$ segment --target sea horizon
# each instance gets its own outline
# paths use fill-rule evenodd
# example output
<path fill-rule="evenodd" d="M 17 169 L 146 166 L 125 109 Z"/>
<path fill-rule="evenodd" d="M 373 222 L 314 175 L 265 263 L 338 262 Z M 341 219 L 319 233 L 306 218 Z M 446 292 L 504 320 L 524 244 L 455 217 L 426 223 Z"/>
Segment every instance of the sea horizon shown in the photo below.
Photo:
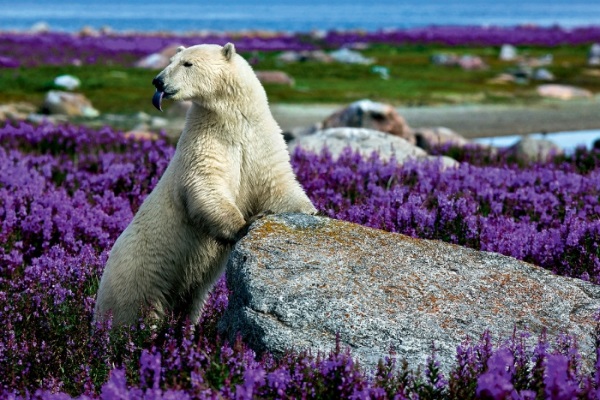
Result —
<path fill-rule="evenodd" d="M 105 0 L 75 1 L 23 0 L 17 4 L 13 1 L 0 0 L 0 31 L 27 31 L 37 26 L 55 31 L 77 32 L 86 27 L 97 29 L 108 27 L 117 32 L 148 32 L 169 31 L 177 33 L 200 31 L 230 32 L 259 30 L 279 32 L 298 33 L 320 30 L 359 30 L 372 31 L 417 28 L 431 26 L 500 26 L 534 25 L 542 27 L 557 26 L 568 28 L 600 25 L 600 2 L 587 0 L 560 1 L 532 0 L 524 4 L 517 0 L 499 2 L 490 0 L 477 0 L 469 3 L 434 0 L 425 2 L 413 0 L 399 2 L 386 0 L 375 3 L 365 0 L 357 0 L 351 3 L 339 0 L 331 0 L 326 3 L 314 0 L 294 0 L 284 3 L 273 0 L 248 1 L 240 0 L 229 1 L 225 4 L 184 2 L 180 0 L 168 2 L 153 0 Z"/>

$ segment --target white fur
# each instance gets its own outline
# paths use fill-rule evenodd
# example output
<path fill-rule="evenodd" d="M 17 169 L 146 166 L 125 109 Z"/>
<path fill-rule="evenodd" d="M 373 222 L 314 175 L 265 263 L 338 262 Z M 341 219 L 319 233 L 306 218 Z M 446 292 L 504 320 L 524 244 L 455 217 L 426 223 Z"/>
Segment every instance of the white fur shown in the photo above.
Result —
<path fill-rule="evenodd" d="M 193 106 L 190 110 L 174 156 L 157 185 L 143 203 L 133 220 L 117 240 L 111 252 L 100 283 L 94 316 L 95 320 L 104 320 L 111 314 L 115 325 L 135 323 L 141 315 L 141 310 L 148 309 L 158 319 L 168 312 L 185 313 L 195 322 L 199 318 L 207 293 L 223 271 L 235 237 L 251 217 L 266 211 L 316 213 L 315 209 L 294 176 L 280 128 L 271 115 L 264 90 L 247 62 L 235 52 L 234 46 L 200 45 L 181 50 L 171 60 L 171 64 L 157 76 L 165 82 L 165 95 L 175 100 L 193 100 Z"/>

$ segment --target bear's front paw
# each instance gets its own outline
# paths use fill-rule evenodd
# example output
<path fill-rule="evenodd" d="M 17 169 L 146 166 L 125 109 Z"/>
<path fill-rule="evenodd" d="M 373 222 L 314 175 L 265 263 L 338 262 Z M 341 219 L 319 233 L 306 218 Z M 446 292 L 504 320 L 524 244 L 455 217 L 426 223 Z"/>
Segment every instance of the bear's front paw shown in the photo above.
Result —
<path fill-rule="evenodd" d="M 235 242 L 236 242 L 243 238 L 248 232 L 251 225 L 258 220 L 268 215 L 273 214 L 273 212 L 269 210 L 267 210 L 259 213 L 250 217 L 247 221 L 245 225 L 239 230 L 235 236 Z"/>

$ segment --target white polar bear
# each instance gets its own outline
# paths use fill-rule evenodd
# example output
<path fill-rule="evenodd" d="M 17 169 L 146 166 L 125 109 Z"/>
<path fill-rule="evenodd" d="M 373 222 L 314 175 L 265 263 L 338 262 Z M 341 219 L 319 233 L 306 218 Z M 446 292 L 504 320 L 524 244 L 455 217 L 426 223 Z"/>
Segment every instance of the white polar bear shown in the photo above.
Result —
<path fill-rule="evenodd" d="M 114 244 L 100 282 L 93 319 L 100 321 L 112 316 L 114 325 L 137 323 L 143 310 L 149 310 L 154 318 L 160 318 L 169 312 L 188 314 L 193 323 L 198 320 L 208 291 L 223 271 L 232 246 L 238 235 L 254 217 L 264 212 L 299 212 L 313 214 L 317 211 L 295 178 L 281 130 L 271 115 L 265 91 L 248 63 L 236 53 L 233 45 L 199 45 L 188 48 L 180 47 L 170 63 L 152 82 L 158 88 L 152 102 L 160 109 L 162 97 L 174 100 L 189 100 L 193 102 L 173 158 L 156 186 L 143 203 L 132 221 Z"/>

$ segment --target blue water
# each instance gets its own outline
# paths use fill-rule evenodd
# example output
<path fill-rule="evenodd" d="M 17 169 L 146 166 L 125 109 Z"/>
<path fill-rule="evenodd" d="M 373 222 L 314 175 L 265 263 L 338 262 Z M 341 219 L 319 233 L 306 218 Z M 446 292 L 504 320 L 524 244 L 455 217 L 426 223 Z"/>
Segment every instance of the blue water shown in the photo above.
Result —
<path fill-rule="evenodd" d="M 561 132 L 545 134 L 532 134 L 531 136 L 537 139 L 544 138 L 553 142 L 563 149 L 568 153 L 573 152 L 577 147 L 584 146 L 591 150 L 594 141 L 600 139 L 600 130 L 589 130 L 585 131 L 577 131 Z M 482 138 L 474 140 L 478 143 L 500 147 L 508 147 L 518 142 L 521 138 L 521 136 L 514 135 L 516 136 L 507 136 L 487 138 Z"/>
<path fill-rule="evenodd" d="M 85 26 L 96 28 L 107 26 L 119 31 L 131 30 L 150 31 L 166 30 L 180 32 L 199 30 L 235 31 L 253 29 L 298 32 L 307 32 L 314 29 L 330 30 L 335 29 L 360 29 L 373 30 L 392 28 L 407 28 L 434 25 L 488 25 L 511 26 L 519 24 L 536 24 L 542 26 L 559 25 L 566 27 L 600 25 L 600 0 L 573 0 L 567 1 L 537 0 L 474 0 L 470 1 L 418 0 L 395 1 L 385 0 L 330 0 L 326 1 L 306 0 L 266 0 L 250 1 L 238 0 L 217 2 L 171 0 L 78 0 L 0 0 L 0 30 L 26 30 L 36 23 L 45 22 L 54 30 L 67 31 L 76 31 Z"/>

